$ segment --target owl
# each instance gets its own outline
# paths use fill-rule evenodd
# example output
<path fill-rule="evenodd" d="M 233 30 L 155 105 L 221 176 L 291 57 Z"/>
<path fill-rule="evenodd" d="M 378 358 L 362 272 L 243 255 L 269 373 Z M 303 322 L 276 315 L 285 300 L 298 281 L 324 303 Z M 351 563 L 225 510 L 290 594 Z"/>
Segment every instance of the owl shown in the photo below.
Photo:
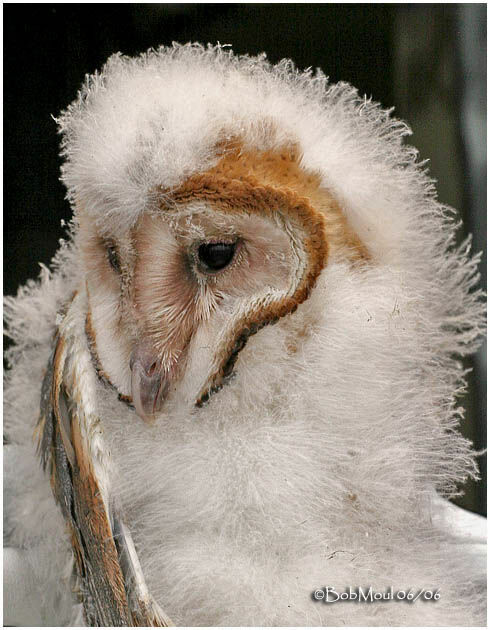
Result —
<path fill-rule="evenodd" d="M 461 358 L 477 349 L 484 325 L 484 303 L 476 287 L 478 258 L 469 256 L 469 242 L 455 245 L 455 225 L 413 149 L 405 143 L 408 127 L 345 83 L 329 84 L 321 73 L 299 72 L 289 60 L 272 66 L 265 57 L 238 57 L 222 46 L 172 45 L 132 58 L 114 54 L 99 73 L 87 78 L 76 100 L 57 119 L 62 137 L 63 177 L 75 217 L 50 269 L 6 301 L 7 332 L 14 341 L 5 387 L 5 503 L 7 542 L 5 569 L 7 623 L 23 625 L 187 626 L 392 626 L 485 625 L 484 524 L 446 501 L 467 477 L 477 478 L 475 452 L 457 430 L 461 414 L 457 399 L 465 384 Z"/>

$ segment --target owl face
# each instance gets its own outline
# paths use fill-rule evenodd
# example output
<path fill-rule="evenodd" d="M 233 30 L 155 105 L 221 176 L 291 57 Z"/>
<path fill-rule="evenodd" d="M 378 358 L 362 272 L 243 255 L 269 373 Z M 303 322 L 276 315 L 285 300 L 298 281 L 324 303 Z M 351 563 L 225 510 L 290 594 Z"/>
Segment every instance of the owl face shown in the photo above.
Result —
<path fill-rule="evenodd" d="M 295 151 L 252 153 L 241 150 L 228 151 L 210 171 L 192 176 L 175 190 L 153 190 L 153 205 L 128 232 L 115 236 L 99 234 L 93 221 L 81 211 L 79 215 L 81 244 L 86 268 L 89 307 L 86 328 L 94 360 L 100 376 L 117 389 L 121 397 L 131 404 L 142 419 L 152 423 L 164 407 L 165 400 L 185 385 L 195 405 L 200 406 L 221 388 L 233 374 L 238 355 L 251 336 L 279 319 L 293 314 L 298 306 L 307 299 L 330 255 L 343 254 L 359 259 L 365 257 L 362 247 L 348 227 L 338 206 L 313 175 L 301 171 Z"/>

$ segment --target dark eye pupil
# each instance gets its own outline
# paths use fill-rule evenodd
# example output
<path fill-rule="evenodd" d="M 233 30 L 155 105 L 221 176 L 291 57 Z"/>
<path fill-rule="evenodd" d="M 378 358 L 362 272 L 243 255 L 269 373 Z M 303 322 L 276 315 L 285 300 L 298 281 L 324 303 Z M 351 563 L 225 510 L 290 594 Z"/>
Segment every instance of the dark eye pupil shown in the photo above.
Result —
<path fill-rule="evenodd" d="M 198 252 L 198 256 L 201 263 L 210 270 L 215 271 L 223 269 L 230 263 L 233 258 L 236 246 L 235 243 L 207 243 L 200 245 Z"/>
<path fill-rule="evenodd" d="M 111 244 L 107 246 L 107 254 L 109 262 L 112 268 L 118 273 L 121 271 L 117 252 L 115 246 Z"/>

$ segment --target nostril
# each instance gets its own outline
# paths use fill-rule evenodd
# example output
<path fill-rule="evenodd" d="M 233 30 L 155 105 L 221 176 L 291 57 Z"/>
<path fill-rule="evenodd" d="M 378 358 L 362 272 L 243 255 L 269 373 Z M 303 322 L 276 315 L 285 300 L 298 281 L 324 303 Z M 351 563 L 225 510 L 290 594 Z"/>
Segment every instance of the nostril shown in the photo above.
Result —
<path fill-rule="evenodd" d="M 131 371 L 138 370 L 147 378 L 152 378 L 156 377 L 161 368 L 161 364 L 156 351 L 152 346 L 144 342 L 140 342 L 134 347 L 129 360 L 129 366 Z"/>
<path fill-rule="evenodd" d="M 157 363 L 156 361 L 152 363 L 146 372 L 148 376 L 152 377 L 157 369 Z"/>

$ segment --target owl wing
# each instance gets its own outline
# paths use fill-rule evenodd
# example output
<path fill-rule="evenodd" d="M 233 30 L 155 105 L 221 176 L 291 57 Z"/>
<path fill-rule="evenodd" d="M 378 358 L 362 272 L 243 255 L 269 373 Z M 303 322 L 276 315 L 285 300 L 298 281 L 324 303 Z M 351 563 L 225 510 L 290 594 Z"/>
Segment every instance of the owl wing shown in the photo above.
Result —
<path fill-rule="evenodd" d="M 110 475 L 111 463 L 104 447 L 104 441 L 99 419 L 94 412 L 93 370 L 85 336 L 77 325 L 80 319 L 82 295 L 75 295 L 55 339 L 53 352 L 47 366 L 41 394 L 41 406 L 38 428 L 39 435 L 38 450 L 44 469 L 49 468 L 51 486 L 69 530 L 77 574 L 77 588 L 83 604 L 85 619 L 89 626 L 167 626 L 172 624 L 151 596 L 146 586 L 133 541 L 117 507 L 110 499 Z"/>

